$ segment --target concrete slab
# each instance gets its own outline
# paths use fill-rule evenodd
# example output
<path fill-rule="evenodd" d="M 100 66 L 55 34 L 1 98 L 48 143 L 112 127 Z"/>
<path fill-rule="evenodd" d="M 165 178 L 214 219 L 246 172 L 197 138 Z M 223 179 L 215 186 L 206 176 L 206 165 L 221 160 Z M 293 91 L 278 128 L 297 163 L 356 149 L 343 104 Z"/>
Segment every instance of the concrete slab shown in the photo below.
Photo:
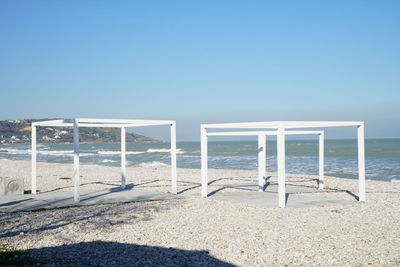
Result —
<path fill-rule="evenodd" d="M 348 193 L 344 192 L 321 191 L 315 188 L 305 186 L 287 185 L 286 188 L 286 207 L 300 208 L 311 207 L 333 206 L 350 205 L 354 205 L 360 203 L 355 199 L 349 199 Z M 239 186 L 231 187 L 226 187 L 224 188 L 237 189 L 235 192 L 230 191 L 225 193 L 223 189 L 210 192 L 210 198 L 223 201 L 238 203 L 271 207 L 278 207 L 278 189 L 277 185 L 271 185 L 266 188 L 265 192 L 258 192 L 257 187 L 253 186 L 243 187 Z"/>
<path fill-rule="evenodd" d="M 29 194 L 14 196 L 5 196 L 0 198 L 0 212 L 7 212 L 28 211 L 42 209 L 63 208 L 61 207 L 79 206 L 101 204 L 119 203 L 141 201 L 162 200 L 166 199 L 179 198 L 179 196 L 166 193 L 142 190 L 138 189 L 125 189 L 115 188 L 115 189 L 96 191 L 81 191 L 81 202 L 74 202 L 72 192 L 50 192 L 40 193 L 36 195 Z"/>

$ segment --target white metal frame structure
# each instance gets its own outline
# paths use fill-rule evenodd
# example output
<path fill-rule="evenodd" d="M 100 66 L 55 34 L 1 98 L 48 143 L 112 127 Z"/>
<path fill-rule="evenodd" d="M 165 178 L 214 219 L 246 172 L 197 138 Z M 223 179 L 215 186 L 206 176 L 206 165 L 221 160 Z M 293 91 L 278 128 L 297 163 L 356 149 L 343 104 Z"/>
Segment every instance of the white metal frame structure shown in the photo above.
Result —
<path fill-rule="evenodd" d="M 231 132 L 213 132 L 207 133 L 207 136 L 258 136 L 258 187 L 260 192 L 264 191 L 266 172 L 266 136 L 275 136 L 278 134 L 277 131 L 235 131 Z M 324 131 L 286 131 L 286 135 L 319 135 L 319 167 L 318 188 L 323 190 L 324 172 Z M 207 191 L 202 193 L 203 196 L 207 196 Z M 206 170 L 207 172 L 207 165 Z"/>
<path fill-rule="evenodd" d="M 79 127 L 102 127 L 121 128 L 121 188 L 124 189 L 126 185 L 126 128 L 135 127 L 170 125 L 170 135 L 171 147 L 170 151 L 171 157 L 171 171 L 172 193 L 177 194 L 176 151 L 176 122 L 168 120 L 142 120 L 120 119 L 97 119 L 75 118 L 73 119 L 64 119 L 41 121 L 32 123 L 32 139 L 31 143 L 32 170 L 31 177 L 32 185 L 31 189 L 32 194 L 37 194 L 36 179 L 37 175 L 36 168 L 37 159 L 36 161 L 36 127 L 73 127 L 74 157 L 74 171 L 73 175 L 74 187 L 74 201 L 79 202 L 80 198 L 79 191 L 80 180 L 79 169 Z"/>
<path fill-rule="evenodd" d="M 207 193 L 208 177 L 207 173 L 208 163 L 208 154 L 207 150 L 208 144 L 208 136 L 216 136 L 220 134 L 217 132 L 206 132 L 210 129 L 271 129 L 276 131 L 277 139 L 277 158 L 278 162 L 277 166 L 278 184 L 278 206 L 284 208 L 286 205 L 286 197 L 285 182 L 286 178 L 285 165 L 285 136 L 289 134 L 288 129 L 316 128 L 337 127 L 346 127 L 353 126 L 357 127 L 358 157 L 358 175 L 359 192 L 358 201 L 365 201 L 365 155 L 364 132 L 364 122 L 359 121 L 355 122 L 351 121 L 270 121 L 268 122 L 256 122 L 234 123 L 210 124 L 201 124 L 201 171 L 202 197 L 208 197 Z M 264 142 L 263 137 L 259 138 L 259 144 Z M 324 147 L 320 146 L 320 154 Z M 324 137 L 320 135 L 320 140 Z M 323 187 L 323 182 L 319 184 Z M 260 161 L 265 159 L 259 159 Z"/>

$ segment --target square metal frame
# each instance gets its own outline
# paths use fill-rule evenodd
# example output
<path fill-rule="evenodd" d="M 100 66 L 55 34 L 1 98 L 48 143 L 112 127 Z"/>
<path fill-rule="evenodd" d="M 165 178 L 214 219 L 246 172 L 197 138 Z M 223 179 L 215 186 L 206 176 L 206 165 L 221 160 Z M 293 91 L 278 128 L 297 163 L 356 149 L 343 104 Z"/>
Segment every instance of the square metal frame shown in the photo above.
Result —
<path fill-rule="evenodd" d="M 365 157 L 364 122 L 360 121 L 267 121 L 265 122 L 254 122 L 232 123 L 210 124 L 201 124 L 200 128 L 201 138 L 201 184 L 202 188 L 201 193 L 202 197 L 207 197 L 208 176 L 207 172 L 208 166 L 208 136 L 215 136 L 219 135 L 218 132 L 209 132 L 210 129 L 263 129 L 274 130 L 277 136 L 277 154 L 278 198 L 278 206 L 282 208 L 286 207 L 286 197 L 285 182 L 286 178 L 285 163 L 285 137 L 292 131 L 286 131 L 292 129 L 320 128 L 335 127 L 348 127 L 353 126 L 357 127 L 358 161 L 358 182 L 359 192 L 358 201 L 366 201 L 365 190 Z M 230 132 L 222 132 L 221 136 Z M 261 136 L 261 141 L 259 138 L 259 143 L 263 141 Z M 259 172 L 259 184 L 260 182 L 260 170 Z M 321 178 L 321 167 L 320 169 L 320 180 Z M 321 145 L 320 147 L 320 155 L 321 153 Z M 323 182 L 321 184 L 323 187 Z"/>
<path fill-rule="evenodd" d="M 73 127 L 74 159 L 74 171 L 73 175 L 74 187 L 74 201 L 79 203 L 80 199 L 79 188 L 80 184 L 79 165 L 79 128 L 84 127 L 121 128 L 121 187 L 123 190 L 126 186 L 126 128 L 135 127 L 170 125 L 170 135 L 171 147 L 170 151 L 171 157 L 171 171 L 172 193 L 177 194 L 176 151 L 176 122 L 167 120 L 141 120 L 119 119 L 99 119 L 77 118 L 73 119 L 65 119 L 41 121 L 32 123 L 32 137 L 31 141 L 32 151 L 31 159 L 32 163 L 31 178 L 31 190 L 32 194 L 37 194 L 37 185 L 36 181 L 37 177 L 36 141 L 36 127 Z"/>

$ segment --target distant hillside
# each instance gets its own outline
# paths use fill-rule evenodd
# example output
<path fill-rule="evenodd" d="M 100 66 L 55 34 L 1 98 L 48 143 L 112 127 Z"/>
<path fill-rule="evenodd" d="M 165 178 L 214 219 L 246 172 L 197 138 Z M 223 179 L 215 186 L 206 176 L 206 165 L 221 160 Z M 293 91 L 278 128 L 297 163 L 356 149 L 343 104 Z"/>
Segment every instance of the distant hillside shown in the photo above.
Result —
<path fill-rule="evenodd" d="M 31 143 L 31 123 L 39 120 L 26 119 L 24 120 L 12 120 L 0 121 L 0 144 L 6 144 Z M 116 142 L 120 141 L 120 128 L 80 128 L 80 142 L 96 142 L 101 143 Z M 73 142 L 72 127 L 37 127 L 37 143 L 69 143 Z M 126 138 L 127 142 L 153 142 L 157 140 L 144 136 L 133 133 L 126 132 Z M 49 119 L 40 119 L 44 121 Z"/>

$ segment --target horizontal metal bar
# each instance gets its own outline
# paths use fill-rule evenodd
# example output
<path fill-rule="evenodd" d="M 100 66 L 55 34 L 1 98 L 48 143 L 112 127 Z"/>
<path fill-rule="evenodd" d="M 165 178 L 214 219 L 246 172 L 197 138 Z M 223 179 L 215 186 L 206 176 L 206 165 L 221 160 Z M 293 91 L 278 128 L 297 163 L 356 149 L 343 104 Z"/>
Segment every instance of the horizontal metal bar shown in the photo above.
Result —
<path fill-rule="evenodd" d="M 133 124 L 139 123 L 144 124 L 156 124 L 160 123 L 164 125 L 165 124 L 171 124 L 176 121 L 168 120 L 146 120 L 126 119 L 103 119 L 83 118 L 77 118 L 77 121 L 80 123 L 115 123 L 122 124 L 126 123 Z"/>
<path fill-rule="evenodd" d="M 233 128 L 231 129 L 238 128 L 264 128 L 268 129 L 287 128 L 304 128 L 327 127 L 335 127 L 356 126 L 360 126 L 364 124 L 362 121 L 268 121 L 266 122 L 254 122 L 232 123 L 210 124 L 202 124 L 201 126 L 208 129 L 227 128 Z"/>
<path fill-rule="evenodd" d="M 134 122 L 124 123 L 93 123 L 79 122 L 79 127 L 105 127 L 118 128 L 127 127 L 125 128 L 134 127 L 157 126 L 169 125 L 173 125 L 174 121 L 155 121 L 149 122 L 151 121 L 147 122 L 140 122 L 132 123 Z M 73 123 L 68 119 L 64 120 L 56 120 L 40 122 L 36 122 L 32 124 L 33 126 L 52 127 L 73 127 Z"/>
<path fill-rule="evenodd" d="M 167 121 L 166 122 L 162 122 L 148 123 L 139 123 L 127 124 L 129 125 L 124 127 L 138 127 L 155 126 L 160 126 L 171 125 L 174 123 Z"/>
<path fill-rule="evenodd" d="M 292 131 L 284 131 L 285 135 L 319 135 L 324 133 L 324 131 L 294 131 L 290 130 Z"/>
<path fill-rule="evenodd" d="M 116 124 L 102 123 L 104 124 L 96 123 L 78 123 L 78 126 L 81 128 L 85 127 L 87 128 L 91 127 L 96 128 L 116 128 L 127 127 L 128 124 Z"/>
<path fill-rule="evenodd" d="M 276 135 L 277 131 L 245 131 L 241 132 L 237 131 L 239 132 L 206 132 L 207 136 L 249 136 L 266 135 Z"/>
<path fill-rule="evenodd" d="M 58 119 L 60 120 L 54 120 L 40 121 L 34 122 L 33 121 L 32 126 L 48 126 L 52 124 L 64 123 L 63 122 L 65 121 L 62 119 Z"/>
<path fill-rule="evenodd" d="M 245 136 L 270 135 L 277 135 L 277 131 L 237 131 L 235 132 L 207 132 L 207 136 Z M 284 131 L 285 135 L 318 135 L 323 134 L 323 131 Z"/>

